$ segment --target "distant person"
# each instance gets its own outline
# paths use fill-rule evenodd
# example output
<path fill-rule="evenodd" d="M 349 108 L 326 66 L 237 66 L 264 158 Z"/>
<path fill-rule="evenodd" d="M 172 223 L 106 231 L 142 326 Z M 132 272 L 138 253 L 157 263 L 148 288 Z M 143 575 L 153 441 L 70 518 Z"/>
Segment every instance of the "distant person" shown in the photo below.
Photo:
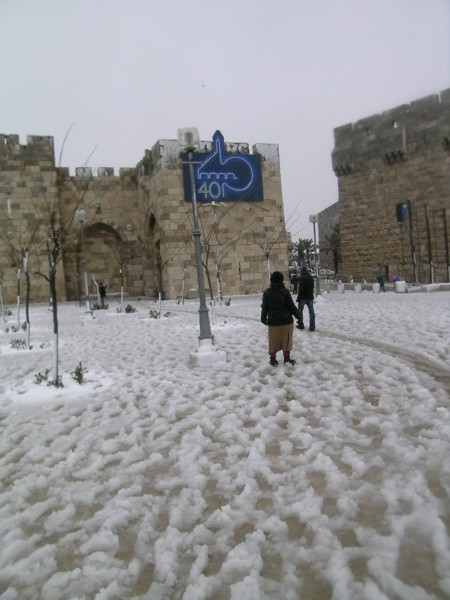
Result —
<path fill-rule="evenodd" d="M 100 282 L 99 285 L 99 292 L 101 303 L 101 307 L 103 308 L 105 307 L 106 289 L 107 286 Z"/>
<path fill-rule="evenodd" d="M 296 294 L 297 292 L 299 277 L 298 273 L 296 272 L 294 272 L 291 278 L 291 283 L 293 287 L 293 293 Z"/>
<path fill-rule="evenodd" d="M 305 329 L 303 318 L 303 310 L 305 305 L 307 306 L 309 313 L 309 331 L 315 331 L 315 322 L 314 299 L 314 278 L 309 273 L 306 267 L 302 267 L 300 273 L 300 279 L 298 285 L 298 293 L 297 300 L 299 312 L 299 321 L 297 327 L 299 329 Z"/>
<path fill-rule="evenodd" d="M 382 274 L 378 274 L 377 277 L 377 282 L 378 282 L 380 286 L 380 290 L 384 292 L 385 292 L 384 281 L 383 275 Z"/>
<path fill-rule="evenodd" d="M 288 289 L 283 285 L 284 278 L 282 273 L 278 271 L 274 271 L 271 275 L 270 280 L 270 287 L 265 290 L 263 294 L 261 309 L 261 321 L 264 325 L 268 325 L 268 333 L 270 365 L 277 366 L 276 354 L 280 349 L 283 353 L 284 363 L 293 365 L 297 362 L 291 358 L 290 354 L 293 344 L 293 316 L 299 319 L 299 313 L 297 308 Z"/>
<path fill-rule="evenodd" d="M 398 274 L 394 274 L 393 277 L 393 281 L 395 285 L 395 282 L 400 281 L 400 278 Z"/>

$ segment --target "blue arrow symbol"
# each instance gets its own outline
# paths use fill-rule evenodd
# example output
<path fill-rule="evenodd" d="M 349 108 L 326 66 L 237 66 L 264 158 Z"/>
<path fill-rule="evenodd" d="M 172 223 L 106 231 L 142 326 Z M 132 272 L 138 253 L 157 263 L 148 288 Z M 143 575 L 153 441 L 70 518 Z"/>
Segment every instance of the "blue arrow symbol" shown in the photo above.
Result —
<path fill-rule="evenodd" d="M 254 173 L 252 165 L 245 157 L 233 155 L 226 156 L 224 138 L 220 131 L 216 131 L 213 137 L 213 144 L 214 152 L 197 168 L 197 175 L 199 180 L 204 180 L 221 182 L 223 192 L 224 196 L 226 188 L 235 192 L 244 192 L 252 186 L 254 179 Z M 233 186 L 230 182 L 236 182 Z"/>

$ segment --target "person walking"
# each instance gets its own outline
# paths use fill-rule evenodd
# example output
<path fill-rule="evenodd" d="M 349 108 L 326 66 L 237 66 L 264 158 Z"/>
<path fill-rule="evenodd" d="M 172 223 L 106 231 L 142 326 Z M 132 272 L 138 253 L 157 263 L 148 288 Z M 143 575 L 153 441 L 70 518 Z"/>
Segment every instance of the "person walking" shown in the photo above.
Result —
<path fill-rule="evenodd" d="M 377 275 L 377 282 L 379 283 L 381 291 L 385 292 L 384 281 L 383 275 L 381 273 Z"/>
<path fill-rule="evenodd" d="M 299 329 L 305 329 L 303 318 L 303 310 L 305 305 L 307 306 L 309 313 L 309 331 L 315 331 L 315 322 L 314 299 L 314 280 L 308 271 L 306 267 L 302 267 L 298 287 L 298 294 L 297 299 L 299 314 L 299 321 L 297 327 Z"/>
<path fill-rule="evenodd" d="M 299 272 L 295 271 L 292 276 L 291 279 L 291 283 L 293 287 L 293 293 L 296 294 L 297 292 L 299 277 L 298 273 Z"/>
<path fill-rule="evenodd" d="M 284 278 L 282 273 L 278 271 L 274 271 L 271 275 L 270 280 L 270 287 L 263 292 L 261 310 L 261 322 L 268 327 L 268 334 L 270 365 L 275 366 L 279 365 L 275 355 L 280 349 L 283 353 L 284 364 L 296 364 L 296 361 L 289 356 L 293 346 L 293 315 L 299 320 L 299 312 L 293 300 L 290 292 L 284 285 Z"/>
<path fill-rule="evenodd" d="M 98 288 L 101 302 L 101 306 L 103 309 L 105 305 L 106 289 L 107 285 L 106 287 L 101 281 Z"/>

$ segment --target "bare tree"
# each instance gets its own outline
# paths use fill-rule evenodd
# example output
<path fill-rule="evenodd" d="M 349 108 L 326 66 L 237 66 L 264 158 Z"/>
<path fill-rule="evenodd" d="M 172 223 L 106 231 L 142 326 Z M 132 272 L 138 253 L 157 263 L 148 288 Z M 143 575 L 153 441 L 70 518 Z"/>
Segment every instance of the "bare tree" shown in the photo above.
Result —
<path fill-rule="evenodd" d="M 222 276 L 222 265 L 224 260 L 240 241 L 246 238 L 248 231 L 252 226 L 252 222 L 244 225 L 230 236 L 225 239 L 220 234 L 220 228 L 223 221 L 225 221 L 230 212 L 239 208 L 239 204 L 235 202 L 224 207 L 218 218 L 216 212 L 217 208 L 213 204 L 214 216 L 214 222 L 210 225 L 205 227 L 205 219 L 200 219 L 201 224 L 203 231 L 204 266 L 208 281 L 211 297 L 213 300 L 213 295 L 211 279 L 209 268 L 209 257 L 213 259 L 216 277 L 217 295 L 217 301 L 223 301 Z"/>
<path fill-rule="evenodd" d="M 42 194 L 44 200 L 36 210 L 39 222 L 38 233 L 43 236 L 48 264 L 47 272 L 39 269 L 34 273 L 41 276 L 48 282 L 49 286 L 53 317 L 53 345 L 54 351 L 53 374 L 53 384 L 57 386 L 61 385 L 59 374 L 59 354 L 58 347 L 59 341 L 57 275 L 58 266 L 62 259 L 64 251 L 71 249 L 78 245 L 79 233 L 78 228 L 74 225 L 80 207 L 95 203 L 98 199 L 93 200 L 85 205 L 84 201 L 92 180 L 92 171 L 79 182 L 79 187 L 74 193 L 73 201 L 70 205 L 70 209 L 62 213 L 59 208 L 58 199 L 47 195 L 44 190 Z"/>
<path fill-rule="evenodd" d="M 287 227 L 291 228 L 294 226 L 299 217 L 295 214 L 295 210 L 289 217 L 285 224 L 282 215 L 279 220 L 280 227 L 264 225 L 260 227 L 256 227 L 245 237 L 248 242 L 259 247 L 267 261 L 268 277 L 270 280 L 271 267 L 270 258 L 273 252 L 274 248 L 278 247 L 282 244 L 290 244 L 290 237 L 287 231 Z"/>
<path fill-rule="evenodd" d="M 270 257 L 275 247 L 282 243 L 286 242 L 286 232 L 284 228 L 277 230 L 273 230 L 266 225 L 261 228 L 253 231 L 250 235 L 246 236 L 247 241 L 251 244 L 253 244 L 260 248 L 267 261 L 268 277 L 270 279 L 271 268 Z"/>
<path fill-rule="evenodd" d="M 122 312 L 123 308 L 124 290 L 124 273 L 128 271 L 129 265 L 134 258 L 141 258 L 144 254 L 144 249 L 142 239 L 138 236 L 139 246 L 135 244 L 131 244 L 126 241 L 122 241 L 118 249 L 111 248 L 113 254 L 119 267 L 119 273 L 121 285 L 121 294 L 120 298 L 119 312 Z"/>
<path fill-rule="evenodd" d="M 74 243 L 74 236 L 71 227 L 74 217 L 74 212 L 71 216 L 70 222 L 65 223 L 60 220 L 58 212 L 52 202 L 47 202 L 47 214 L 42 215 L 42 227 L 45 232 L 45 242 L 48 264 L 48 272 L 36 271 L 36 274 L 43 277 L 47 281 L 49 285 L 53 319 L 53 345 L 54 351 L 53 374 L 53 384 L 60 385 L 59 371 L 58 330 L 58 308 L 57 285 L 56 281 L 58 265 L 63 256 L 63 249 Z"/>
<path fill-rule="evenodd" d="M 159 279 L 157 282 L 157 291 L 159 294 L 161 281 L 162 283 L 163 272 L 169 264 L 173 262 L 177 258 L 184 254 L 184 246 L 179 242 L 171 242 L 165 239 L 163 232 L 161 232 L 162 234 L 160 239 L 156 241 L 156 252 L 155 254 L 157 275 Z"/>
<path fill-rule="evenodd" d="M 198 207 L 198 220 L 202 234 L 201 239 L 202 263 L 206 276 L 211 300 L 214 300 L 214 295 L 210 265 L 210 259 L 214 262 L 218 300 L 222 300 L 223 296 L 221 278 L 221 265 L 226 256 L 233 250 L 240 239 L 244 238 L 245 231 L 250 227 L 250 224 L 246 225 L 239 231 L 235 231 L 231 237 L 225 240 L 220 237 L 220 224 L 233 209 L 236 209 L 237 203 L 231 203 L 225 206 L 217 218 L 216 207 L 210 203 L 206 204 L 202 203 Z M 174 221 L 181 227 L 183 227 L 186 233 L 186 240 L 190 240 L 193 244 L 193 237 L 189 235 L 192 231 L 193 227 L 193 215 L 191 210 L 187 208 L 185 218 L 182 222 Z M 212 206 L 214 213 L 214 218 L 213 223 L 207 218 L 204 209 Z"/>
<path fill-rule="evenodd" d="M 16 270 L 17 300 L 17 328 L 20 329 L 20 315 L 21 273 L 24 273 L 26 283 L 25 310 L 25 318 L 27 338 L 27 346 L 31 350 L 31 332 L 29 306 L 30 300 L 31 281 L 28 267 L 30 254 L 35 253 L 39 246 L 37 239 L 37 234 L 39 227 L 39 220 L 34 219 L 31 223 L 27 222 L 27 228 L 23 228 L 23 220 L 15 224 L 9 209 L 9 201 L 7 218 L 1 218 L 2 227 L 0 229 L 0 247 L 10 259 L 12 268 Z"/>

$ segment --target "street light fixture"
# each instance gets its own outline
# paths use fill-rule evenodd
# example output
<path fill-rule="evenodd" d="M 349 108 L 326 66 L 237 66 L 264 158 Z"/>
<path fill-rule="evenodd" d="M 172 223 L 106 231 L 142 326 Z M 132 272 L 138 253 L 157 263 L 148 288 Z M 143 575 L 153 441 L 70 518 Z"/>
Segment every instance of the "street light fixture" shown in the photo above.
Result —
<path fill-rule="evenodd" d="M 92 309 L 89 295 L 88 284 L 88 277 L 87 260 L 85 254 L 84 229 L 84 224 L 86 220 L 86 211 L 82 209 L 76 212 L 76 219 L 80 225 L 80 233 L 82 252 L 82 264 L 84 272 L 85 293 L 86 311 L 92 313 Z"/>
<path fill-rule="evenodd" d="M 316 273 L 316 295 L 321 295 L 320 286 L 319 274 L 320 270 L 320 250 L 317 254 L 316 233 L 316 224 L 318 221 L 318 214 L 314 214 L 309 216 L 309 221 L 313 224 L 314 242 L 315 267 Z"/>
<path fill-rule="evenodd" d="M 194 167 L 194 152 L 198 147 L 200 143 L 199 131 L 195 128 L 178 129 L 178 140 L 179 144 L 187 155 L 189 169 L 189 173 L 193 214 L 193 234 L 196 260 L 199 300 L 200 304 L 199 311 L 199 323 L 200 329 L 199 342 L 199 346 L 196 352 L 190 353 L 190 362 L 201 366 L 215 363 L 226 359 L 226 355 L 224 351 L 218 350 L 214 345 L 214 337 L 211 332 L 208 310 L 206 303 L 204 278 L 200 237 L 201 233 L 199 226 Z"/>

